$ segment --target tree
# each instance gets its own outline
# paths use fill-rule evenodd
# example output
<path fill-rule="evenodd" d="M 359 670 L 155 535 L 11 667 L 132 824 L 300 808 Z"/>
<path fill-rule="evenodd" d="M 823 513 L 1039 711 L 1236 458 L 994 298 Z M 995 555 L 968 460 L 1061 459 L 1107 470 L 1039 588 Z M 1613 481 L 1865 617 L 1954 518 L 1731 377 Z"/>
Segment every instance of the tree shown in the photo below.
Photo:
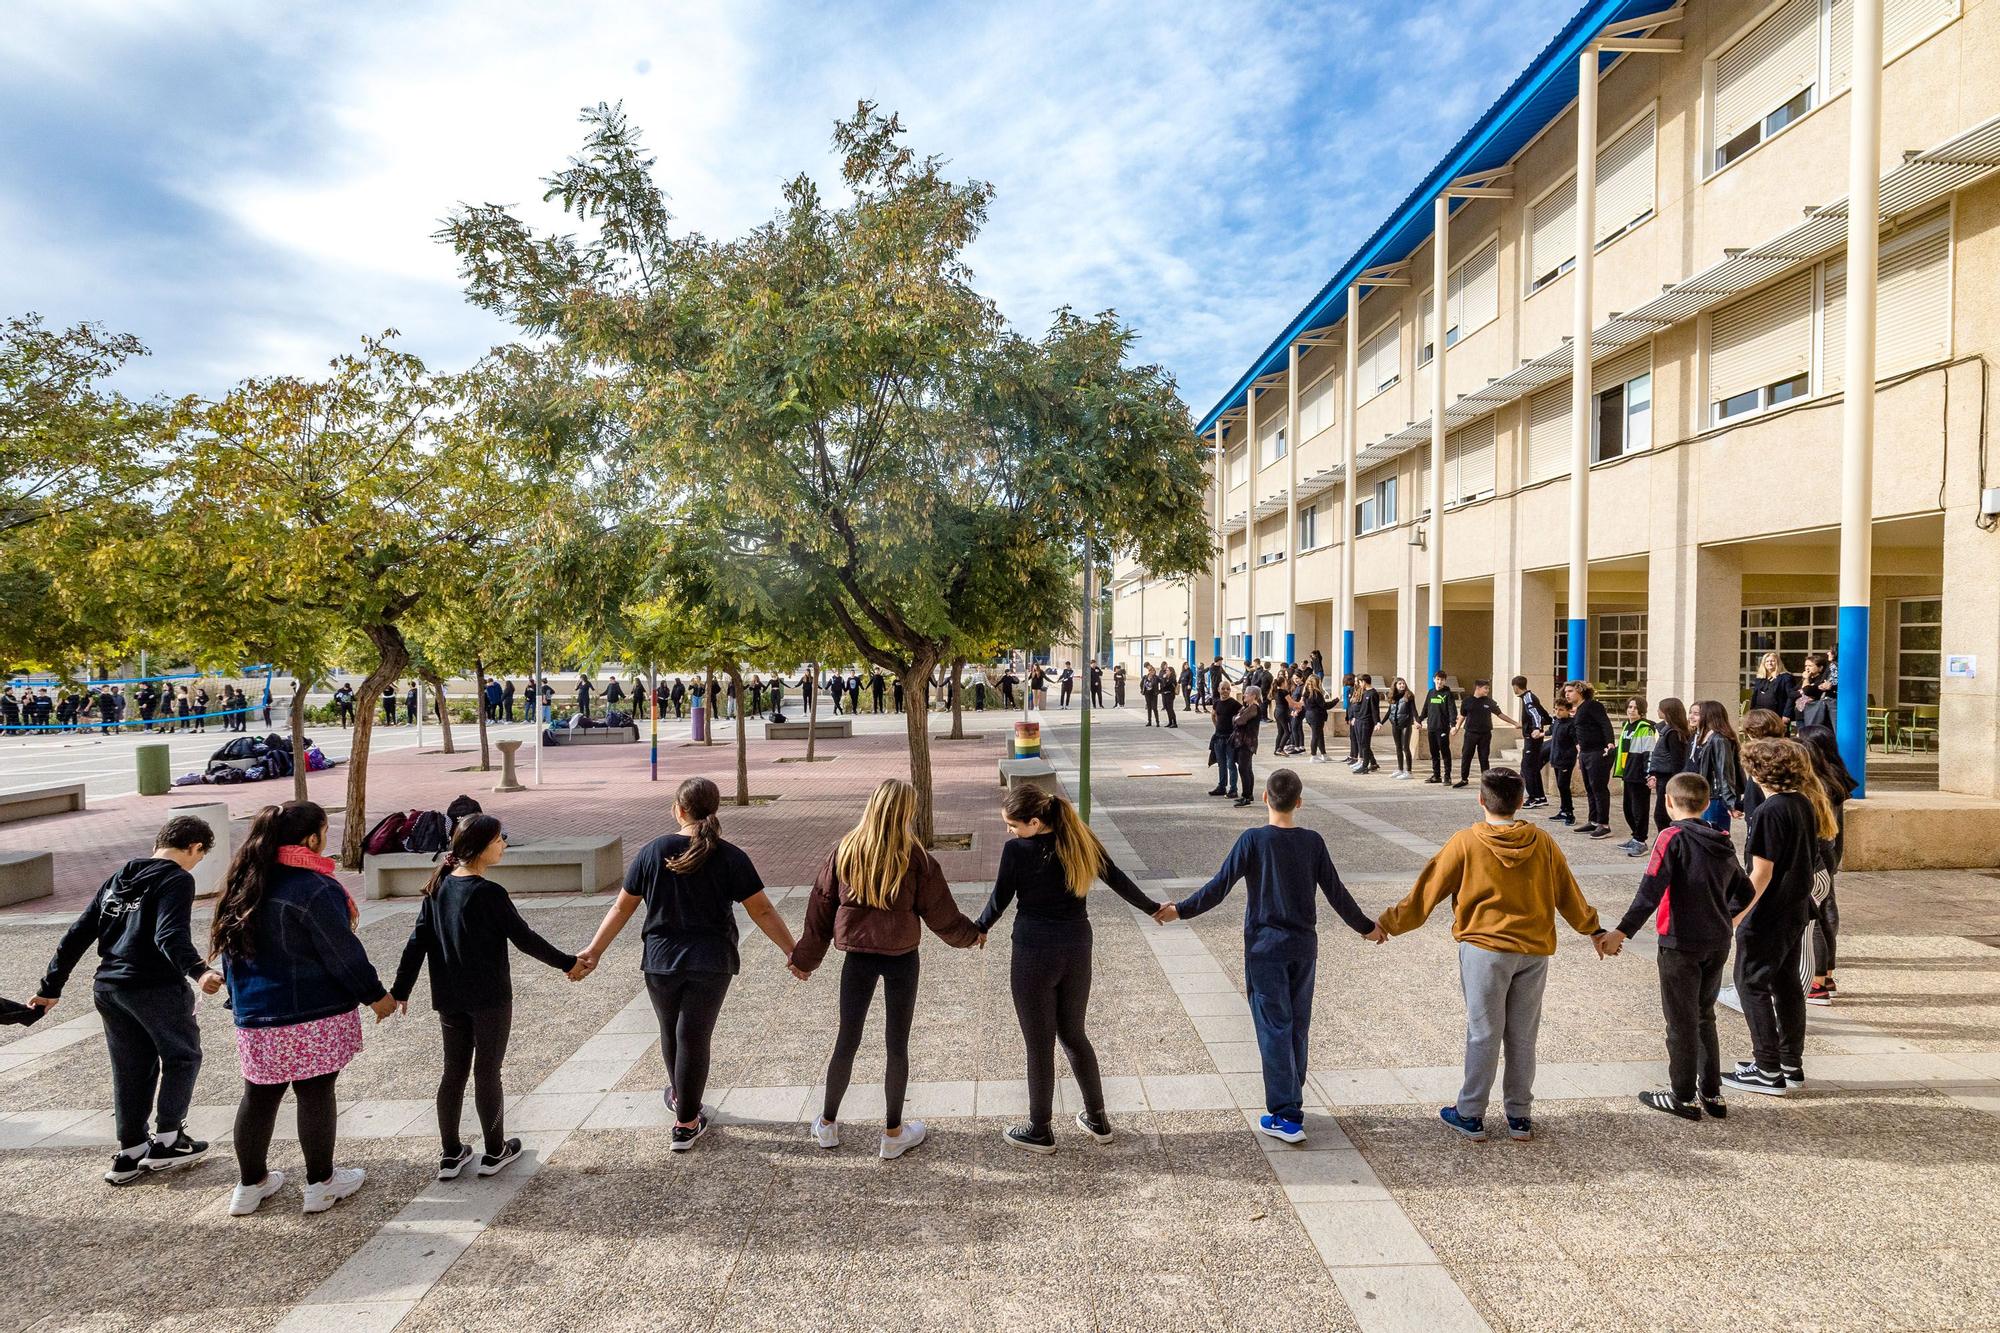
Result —
<path fill-rule="evenodd" d="M 619 443 L 659 485 L 662 520 L 701 534 L 768 577 L 798 585 L 862 660 L 895 675 L 913 702 L 962 631 L 953 614 L 976 610 L 967 591 L 996 527 L 1027 562 L 1022 581 L 1033 587 L 1072 565 L 1083 539 L 1142 548 L 1166 570 L 1206 567 L 1202 446 L 1162 371 L 1118 365 L 1131 337 L 1109 314 L 1093 324 L 1063 314 L 1048 340 L 1010 339 L 992 304 L 976 292 L 962 254 L 983 223 L 991 187 L 947 180 L 941 161 L 906 148 L 900 121 L 864 103 L 833 131 L 846 201 L 830 205 L 807 175 L 787 181 L 774 219 L 731 241 L 676 234 L 637 132 L 615 105 L 585 111 L 586 149 L 547 182 L 546 196 L 593 228 L 588 236 L 538 235 L 501 205 L 462 206 L 439 234 L 456 248 L 470 299 L 562 349 L 568 373 L 555 379 L 544 415 L 620 421 Z M 932 838 L 928 716 L 914 705 L 905 716 L 921 837 Z M 1053 463 L 1052 476 L 1024 477 L 1032 466 Z M 1152 498 L 1122 493 L 1149 484 Z"/>

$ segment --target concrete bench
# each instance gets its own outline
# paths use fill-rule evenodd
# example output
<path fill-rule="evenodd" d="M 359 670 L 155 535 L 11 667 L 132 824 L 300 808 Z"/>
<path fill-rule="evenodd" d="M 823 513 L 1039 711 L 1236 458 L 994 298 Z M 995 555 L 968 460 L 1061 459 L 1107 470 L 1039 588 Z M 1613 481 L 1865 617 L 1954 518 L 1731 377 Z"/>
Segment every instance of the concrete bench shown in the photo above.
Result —
<path fill-rule="evenodd" d="M 599 745 L 637 743 L 639 739 L 639 732 L 636 726 L 611 728 L 553 728 L 545 738 L 545 743 L 550 746 Z"/>
<path fill-rule="evenodd" d="M 0 851 L 0 907 L 52 896 L 54 892 L 54 853 Z"/>
<path fill-rule="evenodd" d="M 1043 758 L 1026 758 L 1022 759 L 1002 759 L 998 761 L 999 784 L 1010 790 L 1023 785 L 1032 785 L 1056 794 L 1062 794 L 1061 784 L 1053 765 Z"/>
<path fill-rule="evenodd" d="M 852 734 L 852 720 L 847 718 L 822 719 L 813 724 L 803 720 L 780 722 L 766 722 L 764 726 L 764 736 L 766 740 L 803 740 L 808 738 L 809 730 L 813 737 L 821 739 L 838 738 L 850 738 Z"/>
<path fill-rule="evenodd" d="M 621 886 L 624 868 L 621 838 L 616 837 L 551 839 L 510 847 L 492 877 L 514 894 L 551 893 L 592 893 Z M 364 892 L 369 899 L 420 896 L 438 861 L 423 853 L 391 853 L 366 857 L 364 861 Z"/>
<path fill-rule="evenodd" d="M 0 794 L 0 823 L 20 821 L 49 815 L 83 811 L 85 807 L 85 784 L 77 783 Z"/>

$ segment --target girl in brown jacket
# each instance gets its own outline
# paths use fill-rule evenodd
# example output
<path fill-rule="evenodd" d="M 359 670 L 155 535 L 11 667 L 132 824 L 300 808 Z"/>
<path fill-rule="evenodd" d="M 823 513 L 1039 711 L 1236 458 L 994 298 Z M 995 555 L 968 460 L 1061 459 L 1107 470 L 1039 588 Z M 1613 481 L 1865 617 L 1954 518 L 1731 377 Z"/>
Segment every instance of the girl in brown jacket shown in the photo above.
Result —
<path fill-rule="evenodd" d="M 879 979 L 884 987 L 886 1011 L 885 1125 L 879 1156 L 892 1160 L 922 1143 L 928 1133 L 922 1120 L 903 1121 L 901 1111 L 908 1079 L 908 1039 L 913 1019 L 919 972 L 920 921 L 953 947 L 983 946 L 985 937 L 957 907 L 937 862 L 914 835 L 915 792 L 908 782 L 888 778 L 876 788 L 857 826 L 844 837 L 820 871 L 810 897 L 802 934 L 789 959 L 792 973 L 804 980 L 823 962 L 829 944 L 845 953 L 840 983 L 838 1036 L 826 1070 L 824 1108 L 809 1130 L 820 1148 L 839 1147 L 838 1114 Z"/>

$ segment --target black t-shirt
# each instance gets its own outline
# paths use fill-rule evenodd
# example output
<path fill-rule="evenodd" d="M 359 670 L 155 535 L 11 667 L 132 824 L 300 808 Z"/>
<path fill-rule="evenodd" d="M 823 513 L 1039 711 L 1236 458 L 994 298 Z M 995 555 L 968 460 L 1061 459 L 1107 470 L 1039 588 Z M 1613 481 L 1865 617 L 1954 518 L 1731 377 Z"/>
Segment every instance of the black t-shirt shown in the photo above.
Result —
<path fill-rule="evenodd" d="M 1218 699 L 1212 707 L 1215 734 L 1225 736 L 1230 733 L 1235 717 L 1243 705 L 1236 698 Z"/>
<path fill-rule="evenodd" d="M 441 1012 L 467 1012 L 495 1007 L 512 1001 L 509 945 L 552 967 L 567 971 L 577 960 L 550 943 L 524 921 L 503 886 L 482 876 L 446 875 L 437 890 L 423 899 L 414 928 L 405 947 L 391 992 L 398 1000 L 408 1000 L 421 970 L 428 964 L 434 1008 Z"/>
<path fill-rule="evenodd" d="M 733 907 L 765 889 L 750 858 L 736 845 L 720 840 L 700 867 L 684 875 L 670 870 L 665 863 L 689 847 L 691 839 L 676 832 L 655 839 L 642 848 L 627 870 L 623 891 L 645 900 L 643 971 L 650 973 L 693 971 L 732 974 L 739 972 L 738 933 Z"/>
<path fill-rule="evenodd" d="M 1087 942 L 1090 937 L 1086 899 L 1071 893 L 1056 847 L 1056 835 L 1050 833 L 1010 840 L 1004 845 L 991 896 L 974 924 L 983 933 L 988 933 L 1018 895 L 1013 938 L 1017 944 L 1053 946 Z M 1144 893 L 1117 867 L 1106 858 L 1098 877 L 1130 905 L 1150 914 L 1160 906 Z"/>
<path fill-rule="evenodd" d="M 1750 821 L 1747 850 L 1752 858 L 1761 857 L 1773 863 L 1772 879 L 1744 924 L 1746 931 L 1800 930 L 1806 916 L 1814 867 L 1819 863 L 1821 852 L 1812 806 L 1806 797 L 1794 792 L 1769 793 Z"/>
<path fill-rule="evenodd" d="M 1465 698 L 1461 708 L 1464 730 L 1470 734 L 1491 734 L 1493 727 L 1493 718 L 1500 710 L 1496 700 L 1489 696 L 1472 695 Z"/>

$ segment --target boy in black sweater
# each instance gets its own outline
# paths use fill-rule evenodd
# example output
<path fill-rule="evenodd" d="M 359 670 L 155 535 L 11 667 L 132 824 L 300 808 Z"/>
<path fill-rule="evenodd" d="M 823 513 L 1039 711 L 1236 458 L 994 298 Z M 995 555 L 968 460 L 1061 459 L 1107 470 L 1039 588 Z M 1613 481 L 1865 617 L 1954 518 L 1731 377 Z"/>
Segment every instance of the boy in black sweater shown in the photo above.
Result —
<path fill-rule="evenodd" d="M 91 902 L 63 936 L 30 1005 L 40 1011 L 54 1008 L 74 967 L 94 943 L 100 958 L 92 987 L 112 1066 L 115 1124 L 120 1147 L 103 1179 L 115 1186 L 129 1185 L 148 1173 L 190 1164 L 205 1154 L 209 1144 L 190 1138 L 184 1123 L 202 1060 L 190 980 L 210 995 L 222 987 L 222 974 L 208 966 L 191 939 L 190 916 L 196 886 L 190 873 L 214 843 L 213 829 L 199 818 L 178 815 L 161 827 L 151 857 L 129 861 L 104 882 Z M 148 1112 L 156 1112 L 157 1135 L 147 1135 Z"/>
<path fill-rule="evenodd" d="M 1644 1105 L 1685 1119 L 1700 1120 L 1703 1110 L 1718 1120 L 1724 1116 L 1715 1007 L 1730 949 L 1733 913 L 1750 901 L 1753 886 L 1736 860 L 1730 837 L 1700 821 L 1710 797 L 1708 782 L 1697 773 L 1680 773 L 1668 781 L 1664 800 L 1674 821 L 1659 832 L 1633 902 L 1618 926 L 1598 939 L 1599 954 L 1610 957 L 1653 916 L 1659 934 L 1658 967 L 1668 1055 L 1670 1089 L 1638 1094 Z"/>
<path fill-rule="evenodd" d="M 1426 782 L 1440 784 L 1450 782 L 1451 767 L 1450 738 L 1457 724 L 1459 716 L 1456 698 L 1448 687 L 1446 674 L 1441 671 L 1434 674 L 1431 688 L 1422 701 L 1421 712 L 1431 753 L 1433 773 Z"/>
<path fill-rule="evenodd" d="M 1548 818 L 1554 821 L 1574 825 L 1574 805 L 1571 780 L 1577 759 L 1574 716 L 1566 698 L 1558 696 L 1552 704 L 1553 716 L 1549 725 L 1549 756 L 1559 799 L 1559 810 Z"/>
<path fill-rule="evenodd" d="M 1243 832 L 1213 878 L 1181 902 L 1160 907 L 1154 918 L 1163 924 L 1198 915 L 1221 903 L 1239 878 L 1249 883 L 1244 923 L 1246 988 L 1260 1052 L 1267 1103 L 1257 1131 L 1289 1143 L 1303 1142 L 1303 1090 L 1318 951 L 1314 894 L 1316 887 L 1353 931 L 1366 936 L 1376 925 L 1357 905 L 1341 881 L 1320 834 L 1296 826 L 1294 814 L 1303 794 L 1302 782 L 1294 770 L 1278 769 L 1269 777 L 1264 795 L 1269 822 Z"/>

